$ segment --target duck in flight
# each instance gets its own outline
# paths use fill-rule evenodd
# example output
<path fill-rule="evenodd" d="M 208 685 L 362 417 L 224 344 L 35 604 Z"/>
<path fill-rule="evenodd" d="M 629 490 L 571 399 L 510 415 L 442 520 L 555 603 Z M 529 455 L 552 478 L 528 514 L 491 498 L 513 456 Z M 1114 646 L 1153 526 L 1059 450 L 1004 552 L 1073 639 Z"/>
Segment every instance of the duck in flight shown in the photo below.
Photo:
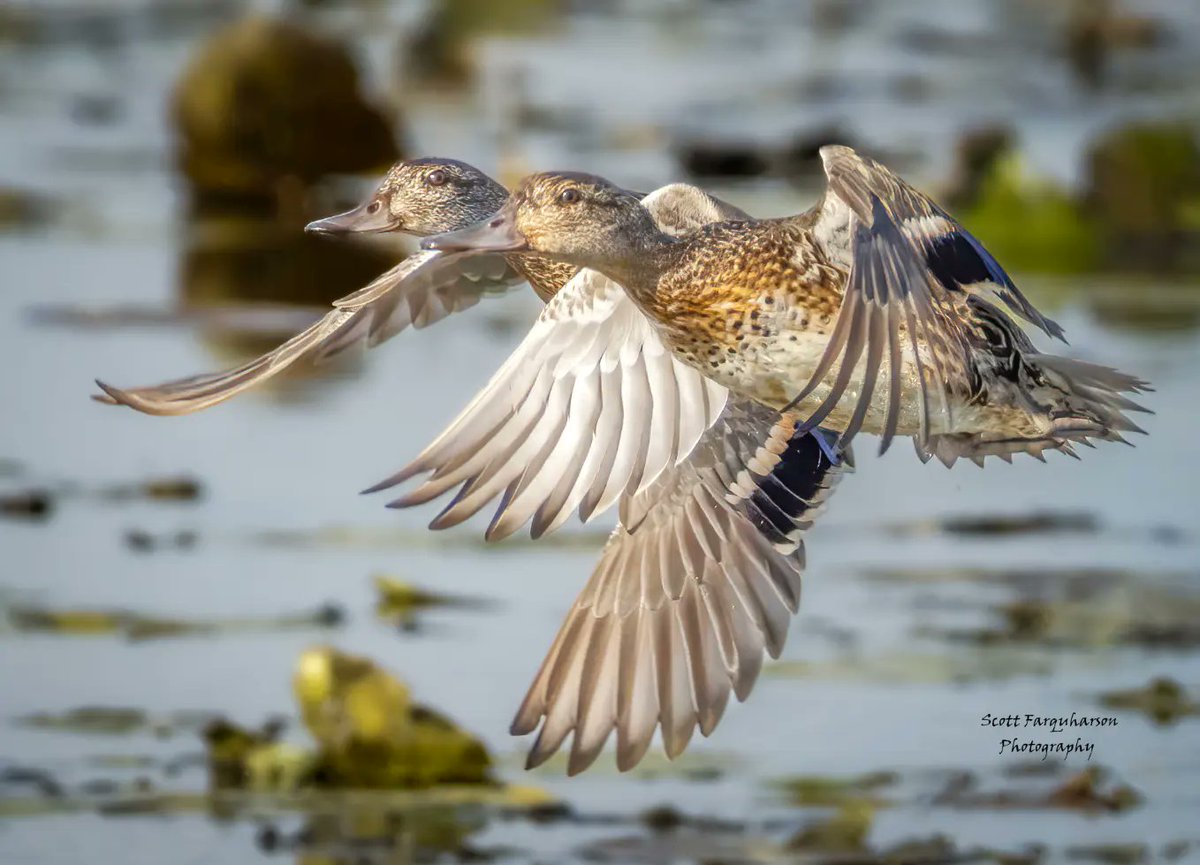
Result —
<path fill-rule="evenodd" d="M 425 251 L 406 260 L 276 350 L 233 370 L 127 390 L 105 385 L 99 400 L 158 415 L 184 415 L 221 403 L 302 359 L 329 356 L 364 341 L 373 344 L 411 325 L 421 327 L 471 305 L 486 293 L 527 281 L 548 304 L 526 340 L 469 406 L 411 465 L 375 489 L 423 475 L 422 483 L 394 505 L 411 507 L 458 489 L 433 526 L 456 525 L 500 498 L 488 537 L 503 537 L 532 520 L 535 537 L 556 527 L 577 510 L 586 519 L 618 502 L 620 519 L 590 579 L 568 614 L 512 724 L 513 734 L 538 733 L 528 764 L 536 767 L 556 752 L 573 732 L 567 769 L 572 775 L 590 766 L 615 730 L 618 768 L 629 769 L 643 758 L 658 728 L 671 758 L 682 752 L 697 729 L 708 736 L 720 720 L 731 694 L 741 701 L 749 695 L 766 653 L 778 657 L 798 602 L 805 554 L 801 539 L 851 460 L 825 431 L 796 432 L 802 418 L 737 397 L 670 354 L 656 330 L 620 287 L 600 274 L 555 260 L 519 254 L 486 257 Z M 495 212 L 508 198 L 503 187 L 473 167 L 450 160 L 415 160 L 397 165 L 363 206 L 309 226 L 324 233 L 398 231 L 424 235 L 464 227 Z M 647 196 L 644 203 L 665 232 L 683 233 L 709 222 L 749 217 L 694 187 L 673 184 Z"/>
<path fill-rule="evenodd" d="M 424 240 L 423 247 L 448 252 L 528 252 L 598 271 L 620 285 L 648 318 L 675 357 L 742 397 L 804 418 L 803 429 L 822 425 L 839 432 L 843 444 L 863 430 L 881 436 L 881 452 L 898 436 L 911 436 L 923 461 L 935 455 L 948 465 L 963 456 L 982 464 L 984 457 L 1059 450 L 1074 456 L 1073 446 L 1099 440 L 1123 441 L 1124 432 L 1143 432 L 1125 413 L 1146 410 L 1123 394 L 1148 390 L 1147 382 L 1107 367 L 1039 352 L 1012 318 L 1017 317 L 1060 339 L 1063 329 L 1037 311 L 983 246 L 935 203 L 880 164 L 840 145 L 820 150 L 828 183 L 823 197 L 812 209 L 791 218 L 712 222 L 676 237 L 664 230 L 637 197 L 603 179 L 573 172 L 541 173 L 526 178 L 498 214 L 472 227 Z"/>

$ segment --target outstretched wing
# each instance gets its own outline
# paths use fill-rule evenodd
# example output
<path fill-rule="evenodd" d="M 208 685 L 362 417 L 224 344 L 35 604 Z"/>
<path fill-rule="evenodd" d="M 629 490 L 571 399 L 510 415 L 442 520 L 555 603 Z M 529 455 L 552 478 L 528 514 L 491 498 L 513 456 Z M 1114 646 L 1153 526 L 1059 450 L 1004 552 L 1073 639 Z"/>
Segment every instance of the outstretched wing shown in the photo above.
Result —
<path fill-rule="evenodd" d="M 823 430 L 794 435 L 794 419 L 740 400 L 730 405 L 685 461 L 638 495 L 622 501 L 622 521 L 612 535 L 593 574 L 561 628 L 511 727 L 516 736 L 541 728 L 528 760 L 530 768 L 543 763 L 574 733 L 567 770 L 574 775 L 591 765 L 614 728 L 617 734 L 617 766 L 624 772 L 642 759 L 657 727 L 661 727 L 667 755 L 673 758 L 683 751 L 697 727 L 707 737 L 719 722 L 731 694 L 744 701 L 757 678 L 765 651 L 776 658 L 782 650 L 790 619 L 798 608 L 804 557 L 801 539 L 849 461 L 848 452 L 833 465 Z"/>
<path fill-rule="evenodd" d="M 578 507 L 584 520 L 609 506 L 622 494 L 641 490 L 686 456 L 725 406 L 726 391 L 674 358 L 646 318 L 618 285 L 595 271 L 581 271 L 549 302 L 525 340 L 468 407 L 407 467 L 368 491 L 385 489 L 421 474 L 429 475 L 420 486 L 391 504 L 402 508 L 429 501 L 456 487 L 462 487 L 430 526 L 438 528 L 459 524 L 500 495 L 501 503 L 486 534 L 491 539 L 507 536 L 532 517 L 535 537 L 558 526 Z"/>
<path fill-rule="evenodd" d="M 879 198 L 902 235 L 913 244 L 933 278 L 948 292 L 961 291 L 1003 303 L 1016 314 L 1054 338 L 1064 339 L 1064 331 L 1056 322 L 1041 314 L 1016 286 L 1008 275 L 982 244 L 937 204 L 882 165 L 844 146 L 830 145 L 820 151 L 827 177 L 828 190 L 815 230 L 818 236 L 832 234 L 834 227 L 844 223 L 847 217 L 845 208 L 861 219 L 870 216 L 873 196 Z"/>
<path fill-rule="evenodd" d="M 382 490 L 426 472 L 430 475 L 421 486 L 391 504 L 399 508 L 420 504 L 462 485 L 454 499 L 430 524 L 434 529 L 455 525 L 472 516 L 498 495 L 503 499 L 486 533 L 489 540 L 508 536 L 531 518 L 534 538 L 559 526 L 577 507 L 583 520 L 608 507 L 622 494 L 639 492 L 686 456 L 723 409 L 727 391 L 673 357 L 651 324 L 619 286 L 597 272 L 582 270 L 549 303 L 525 341 L 461 415 L 411 465 L 367 491 Z M 710 222 L 746 218 L 745 213 L 689 184 L 668 184 L 641 199 L 662 230 L 675 236 Z"/>
<path fill-rule="evenodd" d="M 906 353 L 916 364 L 921 396 L 921 446 L 929 440 L 933 399 L 946 424 L 952 424 L 953 393 L 970 390 L 973 331 L 956 311 L 963 296 L 972 294 L 1006 303 L 1014 312 L 1052 335 L 1062 337 L 1061 327 L 1038 313 L 981 244 L 934 203 L 884 167 L 843 146 L 829 146 L 821 149 L 828 182 L 827 193 L 812 218 L 811 231 L 831 260 L 850 268 L 843 304 L 824 353 L 814 374 L 793 405 L 811 393 L 837 366 L 830 392 L 806 423 L 810 428 L 820 423 L 844 396 L 859 362 L 863 363 L 863 387 L 841 440 L 849 441 L 862 426 L 886 360 L 887 409 L 880 451 L 886 450 L 895 434 L 901 405 L 901 372 Z"/>
<path fill-rule="evenodd" d="M 125 405 L 149 415 L 181 415 L 195 412 L 220 403 L 271 378 L 301 359 L 318 362 L 359 344 L 376 345 L 410 326 L 420 329 L 475 304 L 485 293 L 505 290 L 524 282 L 499 256 L 468 256 L 425 251 L 410 256 L 363 288 L 335 302 L 332 310 L 311 326 L 272 351 L 241 366 L 226 371 L 189 377 L 154 386 L 121 389 L 97 381 L 105 393 L 93 397 L 99 402 Z"/>

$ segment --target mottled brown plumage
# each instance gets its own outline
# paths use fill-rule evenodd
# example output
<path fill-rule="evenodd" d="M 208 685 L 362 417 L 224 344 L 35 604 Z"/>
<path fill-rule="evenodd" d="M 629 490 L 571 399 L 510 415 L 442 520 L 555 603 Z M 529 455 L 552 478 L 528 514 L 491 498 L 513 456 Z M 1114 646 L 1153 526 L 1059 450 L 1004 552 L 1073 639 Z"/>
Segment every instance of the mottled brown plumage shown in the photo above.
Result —
<path fill-rule="evenodd" d="M 511 254 L 505 257 L 511 267 L 525 279 L 542 302 L 548 302 L 579 270 L 578 266 L 544 256 Z"/>
<path fill-rule="evenodd" d="M 985 249 L 937 205 L 882 166 L 841 146 L 821 149 L 828 180 L 826 196 L 806 213 L 785 219 L 731 222 L 705 227 L 672 239 L 629 194 L 596 176 L 547 172 L 524 179 L 503 210 L 486 224 L 425 242 L 434 249 L 535 252 L 601 271 L 621 284 L 657 326 L 674 354 L 737 393 L 779 409 L 796 409 L 810 420 L 840 431 L 845 442 L 862 429 L 881 435 L 884 450 L 896 435 L 912 436 L 922 459 L 936 455 L 949 465 L 956 459 L 1058 449 L 1073 455 L 1071 443 L 1093 439 L 1122 440 L 1122 431 L 1140 431 L 1124 412 L 1144 409 L 1119 394 L 1146 390 L 1146 382 L 1110 369 L 1038 353 L 1010 315 L 1020 316 L 1055 337 L 1062 330 L 1033 307 Z"/>

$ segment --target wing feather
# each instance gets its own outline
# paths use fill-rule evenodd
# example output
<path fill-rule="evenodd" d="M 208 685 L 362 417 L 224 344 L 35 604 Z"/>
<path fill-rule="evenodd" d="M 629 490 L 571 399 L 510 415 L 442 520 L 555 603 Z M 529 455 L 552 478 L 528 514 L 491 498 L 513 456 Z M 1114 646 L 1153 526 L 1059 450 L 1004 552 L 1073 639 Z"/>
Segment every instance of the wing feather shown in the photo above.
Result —
<path fill-rule="evenodd" d="M 122 389 L 97 381 L 104 393 L 93 397 L 99 402 L 124 405 L 146 414 L 165 416 L 189 414 L 219 404 L 271 378 L 301 360 L 320 362 L 359 344 L 376 345 L 411 325 L 422 328 L 475 304 L 485 293 L 504 290 L 522 283 L 524 279 L 504 265 L 502 258 L 498 269 L 494 256 L 476 257 L 425 251 L 410 256 L 363 288 L 333 303 L 334 308 L 317 322 L 267 354 L 230 370 L 186 377 L 157 385 Z"/>
<path fill-rule="evenodd" d="M 431 524 L 436 529 L 460 523 L 510 489 L 491 523 L 488 538 L 505 537 L 533 518 L 535 535 L 559 526 L 576 508 L 585 519 L 608 508 L 626 493 L 645 489 L 690 452 L 724 402 L 724 390 L 709 386 L 699 373 L 674 359 L 650 324 L 619 286 L 597 273 L 583 270 L 551 300 L 526 339 L 472 403 L 408 466 L 371 489 L 384 489 L 419 475 L 427 475 L 418 486 L 391 504 L 403 508 L 439 497 L 460 484 L 470 484 Z"/>
<path fill-rule="evenodd" d="M 746 700 L 761 668 L 764 652 L 779 655 L 791 616 L 797 607 L 804 551 L 799 536 L 821 510 L 835 482 L 849 465 L 849 457 L 832 466 L 823 449 L 807 441 L 813 434 L 795 433 L 795 420 L 753 403 L 733 399 L 686 460 L 662 473 L 650 487 L 621 501 L 621 521 L 557 636 L 514 721 L 513 732 L 528 733 L 541 726 L 531 761 L 542 762 L 574 731 L 568 772 L 581 772 L 596 758 L 609 734 L 615 729 L 617 766 L 626 771 L 644 756 L 656 729 L 661 729 L 667 756 L 675 757 L 685 749 L 696 729 L 706 736 L 717 726 L 731 695 Z M 597 691 L 592 695 L 554 686 L 556 670 L 574 670 L 578 631 L 589 626 L 586 672 L 568 682 Z M 789 545 L 776 544 L 777 526 L 765 534 L 755 513 L 772 507 L 775 521 L 787 521 Z M 581 625 L 580 620 L 611 619 L 612 625 Z"/>

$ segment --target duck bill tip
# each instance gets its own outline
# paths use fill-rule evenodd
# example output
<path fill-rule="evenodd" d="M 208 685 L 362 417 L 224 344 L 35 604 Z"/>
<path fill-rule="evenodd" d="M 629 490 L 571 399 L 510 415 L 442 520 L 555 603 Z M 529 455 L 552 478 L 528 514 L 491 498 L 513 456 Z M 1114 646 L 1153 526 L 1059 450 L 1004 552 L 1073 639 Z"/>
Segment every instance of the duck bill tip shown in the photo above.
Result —
<path fill-rule="evenodd" d="M 421 244 L 423 249 L 444 252 L 524 252 L 530 249 L 527 240 L 511 221 L 502 217 L 496 217 L 467 228 L 432 236 L 423 240 Z"/>
<path fill-rule="evenodd" d="M 364 234 L 379 233 L 400 230 L 402 227 L 400 223 L 380 201 L 373 211 L 372 206 L 378 203 L 373 199 L 367 203 L 348 211 L 308 223 L 304 229 L 305 233 L 323 235 Z"/>

